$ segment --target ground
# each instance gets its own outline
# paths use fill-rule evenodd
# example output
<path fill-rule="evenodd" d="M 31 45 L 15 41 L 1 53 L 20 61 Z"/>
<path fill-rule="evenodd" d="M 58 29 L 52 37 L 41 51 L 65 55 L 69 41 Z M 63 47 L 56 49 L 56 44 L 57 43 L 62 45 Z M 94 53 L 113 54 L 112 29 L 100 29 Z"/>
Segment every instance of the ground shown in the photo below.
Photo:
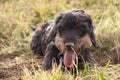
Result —
<path fill-rule="evenodd" d="M 31 69 L 32 68 L 31 64 L 33 64 L 36 69 L 38 68 L 38 63 L 40 66 L 41 62 L 41 59 L 43 59 L 39 57 L 31 54 L 32 55 L 24 56 L 20 56 L 20 54 L 12 53 L 3 53 L 5 54 L 1 54 L 0 57 L 0 80 L 15 80 L 13 79 L 18 80 L 22 80 L 23 78 L 22 79 L 23 75 L 23 71 L 25 67 L 26 68 Z"/>
<path fill-rule="evenodd" d="M 43 58 L 39 56 L 31 54 L 25 56 L 21 56 L 21 53 L 2 53 L 0 56 L 0 80 L 23 80 L 23 76 L 24 76 L 23 74 L 25 73 L 24 70 L 26 68 L 32 71 L 33 67 L 34 67 L 35 70 L 41 69 L 40 68 Z M 107 55 L 103 55 L 99 56 L 101 55 L 97 56 L 94 56 L 96 61 L 100 64 L 97 66 L 101 67 L 99 66 L 105 66 L 107 62 L 109 59 L 114 59 L 115 57 L 115 60 L 113 61 L 116 61 L 116 58 L 115 53 L 110 53 L 112 54 L 105 56 Z M 115 64 L 115 62 L 111 62 L 113 63 L 111 64 Z M 117 71 L 117 73 L 118 75 L 119 71 Z"/>

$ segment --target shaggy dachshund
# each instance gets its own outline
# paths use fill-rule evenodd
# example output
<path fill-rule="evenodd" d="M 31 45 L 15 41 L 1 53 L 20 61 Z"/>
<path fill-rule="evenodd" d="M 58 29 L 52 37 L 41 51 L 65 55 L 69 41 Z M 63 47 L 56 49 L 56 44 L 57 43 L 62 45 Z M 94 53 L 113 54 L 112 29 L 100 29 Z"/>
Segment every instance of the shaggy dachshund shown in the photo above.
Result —
<path fill-rule="evenodd" d="M 59 14 L 56 18 L 55 20 L 52 20 L 45 23 L 41 28 L 38 28 L 30 27 L 35 30 L 34 35 L 33 35 L 30 43 L 30 47 L 33 53 L 38 54 L 44 56 L 44 59 L 42 64 L 42 68 L 45 70 L 51 69 L 52 68 L 52 64 L 53 60 L 55 60 L 57 64 L 61 64 L 63 66 L 67 68 L 71 68 L 72 67 L 77 63 L 78 60 L 78 68 L 82 68 L 80 67 L 83 66 L 82 62 L 87 61 L 91 63 L 94 63 L 94 61 L 92 57 L 89 52 L 89 49 L 91 42 L 95 48 L 96 46 L 96 41 L 94 36 L 93 29 L 92 21 L 90 15 L 89 15 L 82 10 L 72 10 L 70 11 L 64 12 Z"/>

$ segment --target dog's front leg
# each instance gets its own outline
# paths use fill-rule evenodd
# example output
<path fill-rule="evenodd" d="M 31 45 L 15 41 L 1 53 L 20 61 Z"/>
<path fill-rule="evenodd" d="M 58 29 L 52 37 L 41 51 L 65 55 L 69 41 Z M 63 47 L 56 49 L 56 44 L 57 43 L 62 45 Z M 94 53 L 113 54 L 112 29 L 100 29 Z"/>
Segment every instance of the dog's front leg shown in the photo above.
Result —
<path fill-rule="evenodd" d="M 52 68 L 52 60 L 55 59 L 57 63 L 59 62 L 58 58 L 58 54 L 59 52 L 54 43 L 50 43 L 47 47 L 45 53 L 44 60 L 43 61 L 42 68 L 43 70 L 47 70 Z"/>
<path fill-rule="evenodd" d="M 94 58 L 90 53 L 88 48 L 85 48 L 84 51 L 84 56 L 85 60 L 92 64 L 92 65 L 97 64 L 97 63 Z"/>

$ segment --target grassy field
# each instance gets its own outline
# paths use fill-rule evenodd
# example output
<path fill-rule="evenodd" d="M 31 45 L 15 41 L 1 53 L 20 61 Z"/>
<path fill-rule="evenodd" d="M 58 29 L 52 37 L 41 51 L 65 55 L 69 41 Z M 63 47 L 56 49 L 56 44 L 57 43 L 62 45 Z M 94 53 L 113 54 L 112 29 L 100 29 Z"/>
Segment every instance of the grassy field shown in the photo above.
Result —
<path fill-rule="evenodd" d="M 120 63 L 120 59 L 119 61 L 120 55 L 120 0 L 0 0 L 0 80 L 19 80 L 17 79 L 21 78 L 24 80 L 75 80 L 73 79 L 80 80 L 120 80 L 120 64 L 117 64 L 113 65 L 109 63 L 117 63 L 115 62 L 109 62 L 111 61 L 105 58 L 107 58 L 111 59 L 111 57 L 117 58 L 118 62 L 119 63 Z M 79 71 L 79 75 L 75 78 L 71 74 L 67 73 L 62 73 L 59 68 L 55 69 L 56 70 L 53 69 L 52 73 L 41 71 L 39 65 L 40 67 L 41 60 L 39 59 L 35 59 L 35 62 L 32 56 L 30 55 L 31 53 L 29 46 L 30 34 L 31 36 L 32 32 L 29 28 L 29 25 L 34 25 L 41 26 L 45 21 L 50 20 L 55 18 L 56 14 L 60 13 L 58 12 L 63 12 L 72 9 L 81 9 L 85 10 L 88 14 L 90 14 L 93 20 L 94 28 L 95 36 L 96 34 L 97 44 L 99 45 L 99 49 L 91 52 L 98 57 L 100 57 L 100 59 L 98 59 L 98 62 L 101 63 L 105 61 L 104 67 L 101 67 L 95 66 L 91 68 L 86 66 L 85 70 Z M 107 57 L 103 57 L 106 56 L 107 54 Z"/>

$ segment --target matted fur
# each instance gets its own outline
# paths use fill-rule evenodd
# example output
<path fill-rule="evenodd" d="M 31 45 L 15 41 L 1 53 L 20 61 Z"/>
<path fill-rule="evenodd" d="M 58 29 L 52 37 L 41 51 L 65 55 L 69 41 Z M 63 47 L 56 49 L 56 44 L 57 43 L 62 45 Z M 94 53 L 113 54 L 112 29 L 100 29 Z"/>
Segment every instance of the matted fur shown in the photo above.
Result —
<path fill-rule="evenodd" d="M 41 28 L 37 28 L 34 33 L 30 42 L 30 47 L 33 53 L 38 54 L 43 56 L 44 58 L 43 62 L 42 67 L 44 70 L 51 69 L 52 67 L 52 60 L 55 59 L 58 65 L 59 63 L 60 65 L 60 55 L 64 56 L 65 51 L 66 51 L 69 49 L 67 48 L 72 46 L 72 47 L 75 51 L 76 52 L 78 57 L 79 57 L 78 64 L 78 68 L 82 66 L 84 66 L 80 63 L 84 61 L 82 60 L 81 59 L 81 55 L 84 59 L 84 60 L 89 62 L 94 63 L 94 62 L 89 52 L 89 47 L 91 43 L 92 43 L 94 47 L 96 47 L 96 43 L 93 31 L 93 27 L 92 22 L 90 15 L 89 15 L 82 10 L 70 10 L 72 11 L 63 12 L 58 15 L 55 19 L 56 20 L 49 21 L 44 24 Z"/>

